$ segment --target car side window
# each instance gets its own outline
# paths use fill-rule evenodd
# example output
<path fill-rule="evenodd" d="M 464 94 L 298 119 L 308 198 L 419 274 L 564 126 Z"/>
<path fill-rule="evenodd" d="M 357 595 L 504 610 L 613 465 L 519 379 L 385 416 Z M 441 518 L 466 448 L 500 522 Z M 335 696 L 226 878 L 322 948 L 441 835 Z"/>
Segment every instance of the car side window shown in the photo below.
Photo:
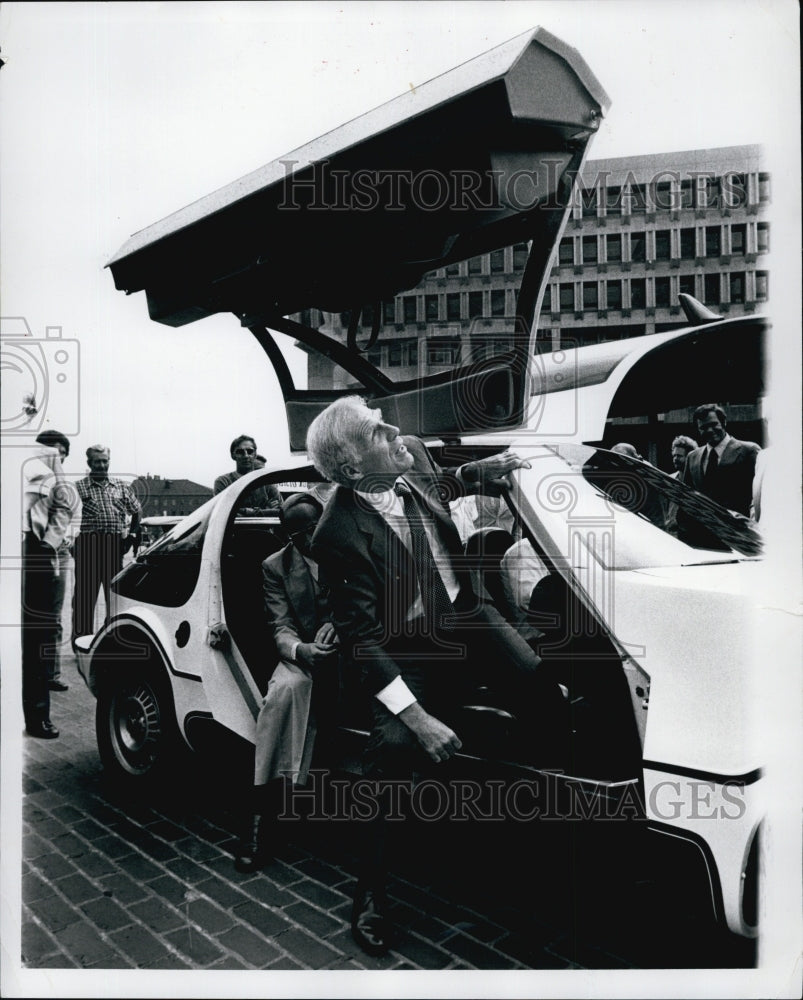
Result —
<path fill-rule="evenodd" d="M 208 511 L 205 516 L 189 525 L 182 522 L 122 571 L 115 581 L 113 588 L 119 595 L 146 603 L 170 607 L 180 607 L 190 599 L 197 583 L 201 565 L 204 540 L 210 515 Z"/>

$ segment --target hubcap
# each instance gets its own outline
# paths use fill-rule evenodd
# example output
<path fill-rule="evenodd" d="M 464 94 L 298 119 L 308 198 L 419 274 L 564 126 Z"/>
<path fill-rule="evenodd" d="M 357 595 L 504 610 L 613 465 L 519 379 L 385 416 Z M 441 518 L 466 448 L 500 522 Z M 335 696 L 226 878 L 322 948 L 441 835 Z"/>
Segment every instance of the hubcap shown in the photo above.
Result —
<path fill-rule="evenodd" d="M 116 751 L 121 762 L 130 771 L 140 773 L 148 770 L 156 758 L 162 733 L 158 701 L 150 687 L 144 683 L 139 683 L 131 688 L 121 691 L 113 702 L 112 729 Z"/>

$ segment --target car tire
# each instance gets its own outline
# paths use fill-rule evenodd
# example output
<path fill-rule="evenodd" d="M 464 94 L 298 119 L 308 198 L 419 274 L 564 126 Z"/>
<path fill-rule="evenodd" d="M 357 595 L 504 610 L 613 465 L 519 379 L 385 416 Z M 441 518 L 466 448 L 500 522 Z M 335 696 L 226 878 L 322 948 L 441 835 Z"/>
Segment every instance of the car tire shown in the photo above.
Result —
<path fill-rule="evenodd" d="M 100 758 L 105 771 L 117 783 L 132 787 L 144 787 L 167 777 L 177 764 L 184 746 L 179 733 L 172 696 L 169 686 L 161 669 L 151 662 L 139 666 L 110 665 L 100 676 L 96 709 L 96 734 Z"/>

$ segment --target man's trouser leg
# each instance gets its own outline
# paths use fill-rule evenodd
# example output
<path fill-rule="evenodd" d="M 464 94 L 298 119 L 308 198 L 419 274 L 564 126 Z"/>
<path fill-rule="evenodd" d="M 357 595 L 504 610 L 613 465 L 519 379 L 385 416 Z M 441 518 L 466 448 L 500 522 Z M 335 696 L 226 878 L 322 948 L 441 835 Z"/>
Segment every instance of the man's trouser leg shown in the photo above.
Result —
<path fill-rule="evenodd" d="M 51 559 L 53 550 L 28 531 L 23 542 L 22 585 L 22 687 L 23 707 L 26 726 L 33 728 L 38 723 L 50 720 L 50 702 L 48 680 L 55 643 L 56 621 L 55 611 L 56 579 Z"/>

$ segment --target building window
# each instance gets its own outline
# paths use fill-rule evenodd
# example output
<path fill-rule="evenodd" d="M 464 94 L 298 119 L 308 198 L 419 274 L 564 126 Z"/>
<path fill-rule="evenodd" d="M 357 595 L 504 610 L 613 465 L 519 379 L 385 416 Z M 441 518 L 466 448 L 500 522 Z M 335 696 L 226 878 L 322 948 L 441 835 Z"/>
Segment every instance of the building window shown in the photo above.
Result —
<path fill-rule="evenodd" d="M 583 264 L 593 263 L 597 263 L 598 259 L 597 244 L 597 236 L 584 236 L 582 240 Z"/>
<path fill-rule="evenodd" d="M 646 199 L 646 194 L 645 185 L 641 184 L 631 184 L 629 189 L 630 197 L 630 204 L 631 214 L 641 214 L 645 213 L 647 208 Z"/>
<path fill-rule="evenodd" d="M 695 241 L 695 232 L 694 228 L 684 228 L 680 230 L 680 255 L 682 259 L 690 259 L 695 257 L 696 246 Z"/>
<path fill-rule="evenodd" d="M 383 302 L 383 319 L 386 324 L 395 324 L 395 300 Z"/>
<path fill-rule="evenodd" d="M 642 309 L 646 307 L 646 287 L 645 278 L 631 279 L 631 308 Z"/>
<path fill-rule="evenodd" d="M 596 187 L 588 190 L 581 189 L 581 194 L 582 216 L 585 218 L 596 217 L 597 213 L 598 195 Z"/>
<path fill-rule="evenodd" d="M 770 182 L 770 175 L 767 173 L 759 173 L 758 184 L 759 203 L 767 203 L 771 201 Z"/>
<path fill-rule="evenodd" d="M 720 256 L 721 250 L 721 226 L 709 226 L 705 228 L 706 244 L 706 257 L 716 257 Z"/>
<path fill-rule="evenodd" d="M 445 273 L 448 277 L 458 276 L 460 272 L 460 267 L 459 263 L 454 263 L 446 266 Z"/>
<path fill-rule="evenodd" d="M 482 273 L 482 256 L 477 256 L 469 259 L 468 264 L 468 272 L 470 275 Z"/>
<path fill-rule="evenodd" d="M 428 365 L 454 365 L 458 359 L 460 347 L 458 341 L 449 340 L 443 341 L 433 341 L 427 343 L 427 361 Z"/>
<path fill-rule="evenodd" d="M 605 201 L 607 214 L 619 214 L 621 211 L 622 197 L 622 190 L 620 186 L 613 186 L 606 189 Z"/>
<path fill-rule="evenodd" d="M 728 173 L 722 177 L 722 188 L 723 206 L 732 209 L 744 207 L 747 201 L 747 182 L 745 174 L 735 173 Z"/>
<path fill-rule="evenodd" d="M 708 274 L 704 276 L 704 295 L 705 305 L 718 304 L 720 301 L 720 278 L 719 274 Z"/>
<path fill-rule="evenodd" d="M 606 248 L 607 260 L 613 263 L 620 262 L 622 258 L 622 239 L 620 234 L 606 236 Z"/>
<path fill-rule="evenodd" d="M 598 310 L 598 286 L 596 281 L 583 283 L 583 310 Z"/>
<path fill-rule="evenodd" d="M 504 273 L 504 248 L 491 252 L 490 257 L 490 269 L 491 273 Z"/>
<path fill-rule="evenodd" d="M 500 316 L 504 315 L 504 292 L 492 291 L 491 296 L 491 316 Z M 552 312 L 552 285 L 547 285 L 544 292 L 542 307 L 543 312 Z M 499 311 L 493 311 L 496 309 L 494 296 L 501 295 L 501 303 Z"/>
<path fill-rule="evenodd" d="M 404 324 L 410 324 L 415 323 L 417 319 L 417 311 L 416 296 L 405 296 L 403 299 L 403 304 Z"/>
<path fill-rule="evenodd" d="M 655 232 L 655 260 L 669 260 L 671 247 L 671 239 L 669 230 L 660 230 Z"/>
<path fill-rule="evenodd" d="M 671 182 L 659 182 L 654 187 L 654 192 L 653 196 L 656 209 L 662 211 L 668 211 L 672 209 L 672 189 Z"/>
<path fill-rule="evenodd" d="M 483 294 L 480 290 L 473 292 L 469 292 L 468 300 L 469 318 L 471 319 L 483 315 Z"/>
<path fill-rule="evenodd" d="M 730 302 L 740 304 L 745 302 L 745 272 L 734 272 L 729 275 L 730 291 Z"/>
<path fill-rule="evenodd" d="M 513 250 L 513 267 L 514 271 L 523 271 L 525 267 L 529 253 L 529 248 L 527 243 L 519 243 L 514 245 Z"/>
<path fill-rule="evenodd" d="M 710 177 L 704 177 L 700 179 L 699 196 L 699 203 L 698 207 L 702 209 L 718 207 L 719 203 L 720 189 L 720 178 Z"/>
<path fill-rule="evenodd" d="M 389 344 L 388 347 L 388 356 L 387 367 L 401 367 L 403 363 L 402 356 L 402 343 L 397 341 Z"/>
<path fill-rule="evenodd" d="M 643 233 L 630 233 L 631 260 L 634 262 L 644 262 L 646 259 L 646 235 Z"/>
<path fill-rule="evenodd" d="M 574 250 L 572 238 L 565 238 L 561 240 L 559 247 L 559 263 L 562 265 L 570 265 L 574 263 Z"/>
<path fill-rule="evenodd" d="M 461 319 L 460 297 L 461 299 L 460 293 L 450 293 L 446 295 L 447 313 L 447 320 L 454 321 Z"/>
<path fill-rule="evenodd" d="M 362 306 L 361 323 L 362 326 L 368 328 L 372 328 L 374 320 L 374 308 L 372 304 Z"/>
<path fill-rule="evenodd" d="M 569 312 L 574 311 L 574 287 L 573 283 L 561 283 L 559 287 L 560 312 Z"/>
<path fill-rule="evenodd" d="M 731 255 L 743 255 L 746 250 L 746 224 L 740 224 L 731 226 Z"/>
<path fill-rule="evenodd" d="M 655 277 L 655 303 L 657 307 L 668 307 L 670 304 L 670 281 L 669 277 Z"/>
<path fill-rule="evenodd" d="M 425 295 L 425 313 L 427 321 L 436 321 L 439 317 L 439 312 L 438 295 Z"/>
<path fill-rule="evenodd" d="M 769 251 L 769 223 L 765 222 L 762 222 L 757 224 L 757 251 L 761 253 Z"/>
<path fill-rule="evenodd" d="M 621 280 L 610 280 L 606 282 L 606 301 L 608 309 L 617 310 L 621 308 L 622 302 L 622 284 Z"/>
<path fill-rule="evenodd" d="M 365 353 L 366 359 L 372 364 L 377 367 L 382 367 L 383 360 L 382 359 L 382 347 L 374 347 Z"/>
<path fill-rule="evenodd" d="M 692 274 L 688 274 L 684 275 L 681 275 L 679 279 L 679 292 L 693 296 L 695 296 L 695 276 Z"/>
<path fill-rule="evenodd" d="M 505 316 L 505 301 L 506 297 L 504 289 L 495 289 L 491 291 L 491 316 Z M 547 287 L 544 303 L 544 308 L 547 308 L 547 304 L 549 289 Z"/>
<path fill-rule="evenodd" d="M 768 301 L 768 272 L 764 271 L 756 271 L 755 278 L 756 300 L 759 301 Z"/>
<path fill-rule="evenodd" d="M 680 209 L 692 209 L 694 206 L 694 189 L 692 179 L 680 181 Z"/>

